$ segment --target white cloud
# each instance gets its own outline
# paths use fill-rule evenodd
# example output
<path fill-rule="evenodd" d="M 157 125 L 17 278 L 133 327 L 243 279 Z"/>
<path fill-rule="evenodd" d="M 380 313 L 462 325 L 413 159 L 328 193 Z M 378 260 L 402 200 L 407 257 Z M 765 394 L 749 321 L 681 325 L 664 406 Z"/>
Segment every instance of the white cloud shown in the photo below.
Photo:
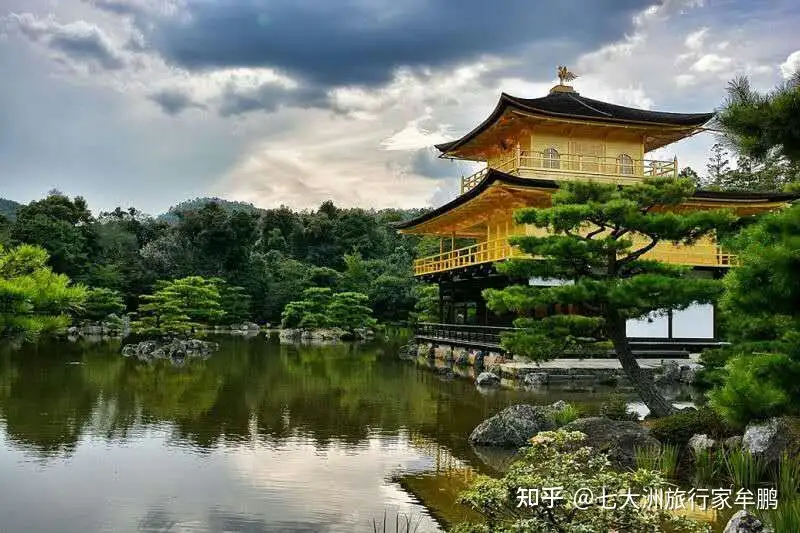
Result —
<path fill-rule="evenodd" d="M 781 73 L 784 79 L 788 79 L 792 77 L 796 72 L 800 71 L 800 49 L 790 54 L 786 59 L 780 66 Z"/>
<path fill-rule="evenodd" d="M 732 58 L 721 56 L 712 53 L 710 54 L 706 54 L 700 57 L 690 68 L 693 71 L 701 73 L 705 72 L 716 73 L 726 71 L 732 63 Z"/>
<path fill-rule="evenodd" d="M 685 46 L 691 50 L 696 51 L 700 50 L 702 48 L 705 37 L 707 35 L 709 28 L 707 27 L 703 27 L 687 36 L 684 42 Z"/>

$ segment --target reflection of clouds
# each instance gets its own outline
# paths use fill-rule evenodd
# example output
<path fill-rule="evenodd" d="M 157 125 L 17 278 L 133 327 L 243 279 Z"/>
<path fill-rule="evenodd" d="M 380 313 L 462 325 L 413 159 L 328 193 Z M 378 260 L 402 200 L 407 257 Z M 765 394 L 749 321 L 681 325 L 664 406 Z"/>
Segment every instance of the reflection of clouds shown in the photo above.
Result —
<path fill-rule="evenodd" d="M 301 523 L 311 513 L 315 518 L 314 523 L 328 523 L 331 531 L 370 531 L 373 517 L 381 523 L 385 511 L 388 517 L 387 523 L 394 523 L 396 513 L 421 517 L 418 532 L 439 531 L 438 527 L 422 508 L 396 483 L 390 481 L 392 474 L 399 471 L 420 471 L 429 469 L 432 465 L 430 458 L 414 451 L 405 435 L 391 440 L 371 438 L 356 446 L 332 443 L 322 449 L 308 440 L 294 437 L 281 446 L 244 448 L 229 452 L 231 466 L 242 481 L 255 487 L 264 499 L 283 498 L 281 509 L 281 520 Z"/>

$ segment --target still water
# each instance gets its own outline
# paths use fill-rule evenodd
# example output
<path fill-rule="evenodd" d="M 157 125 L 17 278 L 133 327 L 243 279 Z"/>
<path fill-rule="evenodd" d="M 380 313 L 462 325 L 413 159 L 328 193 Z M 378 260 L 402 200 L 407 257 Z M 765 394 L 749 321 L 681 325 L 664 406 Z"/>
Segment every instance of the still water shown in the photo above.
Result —
<path fill-rule="evenodd" d="M 600 401 L 585 393 L 578 398 L 565 392 L 555 396 L 504 390 L 482 395 L 468 380 L 441 378 L 437 373 L 396 357 L 397 344 L 286 346 L 259 336 L 250 338 L 222 337 L 222 349 L 206 360 L 193 360 L 178 368 L 166 360 L 149 363 L 119 356 L 119 343 L 45 343 L 16 350 L 0 347 L 0 532 L 183 531 L 248 532 L 372 532 L 374 518 L 381 524 L 386 513 L 392 531 L 397 513 L 412 517 L 419 533 L 441 531 L 452 521 L 470 517 L 470 513 L 452 502 L 474 471 L 489 471 L 496 458 L 478 455 L 467 443 L 467 435 L 482 419 L 519 400 L 540 403 L 556 400 Z"/>

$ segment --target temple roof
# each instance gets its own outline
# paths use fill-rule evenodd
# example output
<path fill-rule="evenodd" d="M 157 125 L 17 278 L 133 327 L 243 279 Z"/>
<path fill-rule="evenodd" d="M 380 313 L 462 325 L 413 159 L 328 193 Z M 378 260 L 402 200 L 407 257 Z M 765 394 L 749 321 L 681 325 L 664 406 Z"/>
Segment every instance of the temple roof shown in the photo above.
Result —
<path fill-rule="evenodd" d="M 489 169 L 483 179 L 473 188 L 447 203 L 416 218 L 392 224 L 396 229 L 401 230 L 409 229 L 429 221 L 471 201 L 481 195 L 491 186 L 496 184 L 513 186 L 518 189 L 558 189 L 559 183 L 553 180 L 519 177 L 504 173 L 493 169 Z M 714 191 L 698 189 L 694 193 L 689 202 L 706 205 L 711 204 L 720 204 L 715 206 L 719 208 L 730 207 L 738 205 L 763 208 L 776 202 L 788 202 L 800 199 L 800 193 L 778 192 L 751 192 L 729 191 Z"/>
<path fill-rule="evenodd" d="M 499 102 L 489 117 L 477 127 L 458 140 L 435 145 L 441 152 L 446 153 L 458 148 L 468 142 L 495 123 L 507 110 L 515 110 L 530 114 L 553 118 L 572 119 L 602 123 L 613 123 L 648 126 L 662 126 L 693 130 L 708 122 L 715 115 L 711 113 L 698 113 L 688 114 L 646 110 L 612 104 L 584 97 L 565 86 L 563 90 L 554 90 L 544 97 L 530 99 L 515 97 L 502 92 Z"/>

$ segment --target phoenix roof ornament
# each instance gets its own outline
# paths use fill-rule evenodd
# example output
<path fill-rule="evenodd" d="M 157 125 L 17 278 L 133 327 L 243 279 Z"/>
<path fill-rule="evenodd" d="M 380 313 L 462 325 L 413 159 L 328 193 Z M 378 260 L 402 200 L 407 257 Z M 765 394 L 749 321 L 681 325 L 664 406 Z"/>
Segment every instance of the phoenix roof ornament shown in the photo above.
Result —
<path fill-rule="evenodd" d="M 568 70 L 567 66 L 560 65 L 558 68 L 558 76 L 560 81 L 560 85 L 565 85 L 565 82 L 570 82 L 577 78 L 578 76 Z"/>

